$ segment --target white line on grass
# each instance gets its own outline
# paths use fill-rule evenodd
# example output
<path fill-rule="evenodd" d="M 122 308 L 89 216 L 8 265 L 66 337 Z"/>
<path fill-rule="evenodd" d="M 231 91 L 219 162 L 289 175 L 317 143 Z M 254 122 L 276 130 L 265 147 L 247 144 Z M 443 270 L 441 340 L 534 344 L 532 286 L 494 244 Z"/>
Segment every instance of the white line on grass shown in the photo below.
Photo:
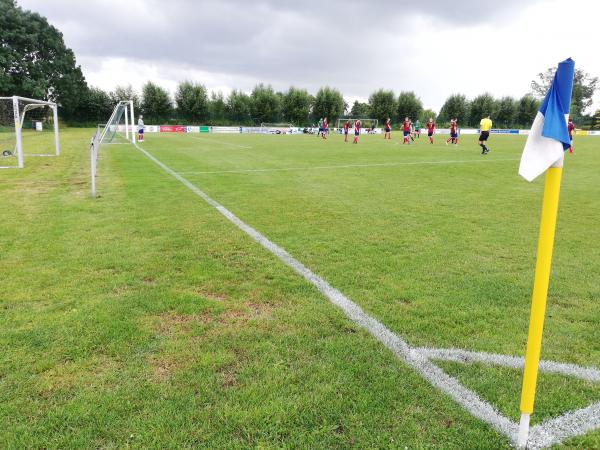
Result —
<path fill-rule="evenodd" d="M 414 349 L 429 359 L 465 363 L 480 363 L 517 369 L 524 369 L 524 358 L 520 357 L 482 352 L 476 352 L 459 349 L 442 349 L 423 347 Z M 560 363 L 552 361 L 540 361 L 540 371 L 548 373 L 554 373 L 576 378 L 591 382 L 600 382 L 600 371 L 592 367 L 582 367 L 577 365 L 571 364 Z"/>
<path fill-rule="evenodd" d="M 321 277 L 315 274 L 281 247 L 244 222 L 181 175 L 170 168 L 148 152 L 135 144 L 136 148 L 157 165 L 180 182 L 214 208 L 232 223 L 314 286 L 336 306 L 341 309 L 350 320 L 368 331 L 374 337 L 419 373 L 425 379 L 452 398 L 475 417 L 487 423 L 496 430 L 507 437 L 515 446 L 517 442 L 518 425 L 498 412 L 491 404 L 481 399 L 476 393 L 462 385 L 458 380 L 450 376 L 430 361 L 430 357 L 423 349 L 412 348 L 401 338 L 380 322 L 366 313 L 355 303 Z M 600 401 L 586 408 L 571 412 L 533 427 L 530 434 L 529 448 L 540 448 L 558 443 L 566 439 L 600 427 Z"/>
<path fill-rule="evenodd" d="M 569 412 L 559 417 L 547 421 L 541 424 L 533 426 L 530 431 L 530 435 L 527 446 L 528 449 L 540 449 L 552 446 L 574 436 L 581 435 L 594 430 L 600 427 L 600 402 L 596 402 L 589 406 L 578 410 Z"/>
<path fill-rule="evenodd" d="M 236 148 L 249 149 L 253 148 L 251 146 L 247 146 L 236 144 L 226 142 L 215 139 L 209 139 L 197 136 L 192 136 L 194 135 L 187 134 L 189 137 L 195 139 L 203 141 L 209 142 L 212 144 L 218 144 L 232 147 Z"/>
<path fill-rule="evenodd" d="M 216 171 L 192 171 L 178 172 L 183 175 L 202 174 L 216 174 L 239 173 L 267 172 L 290 171 L 319 170 L 344 169 L 353 168 L 388 167 L 403 166 L 422 165 L 474 163 L 485 163 L 507 161 L 519 161 L 518 157 L 508 159 L 488 159 L 466 160 L 452 160 L 430 161 L 401 162 L 391 163 L 376 163 L 356 164 L 336 165 L 324 166 L 302 167 L 272 168 L 244 169 L 240 169 Z"/>

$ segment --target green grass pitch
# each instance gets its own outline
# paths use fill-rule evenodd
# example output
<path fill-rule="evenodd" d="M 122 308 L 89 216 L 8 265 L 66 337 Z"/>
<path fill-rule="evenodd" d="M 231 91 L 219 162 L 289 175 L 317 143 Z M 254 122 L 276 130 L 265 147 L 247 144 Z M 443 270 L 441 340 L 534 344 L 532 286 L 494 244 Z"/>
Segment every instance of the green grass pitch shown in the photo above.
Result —
<path fill-rule="evenodd" d="M 96 200 L 89 198 L 89 130 L 63 129 L 60 158 L 26 158 L 26 169 L 0 171 L 0 448 L 509 448 L 508 440 L 464 411 L 337 310 L 320 293 L 129 144 L 102 147 Z M 359 145 L 344 144 L 341 137 L 236 135 L 148 135 L 142 147 L 280 246 L 414 346 L 454 348 L 520 356 L 524 354 L 543 185 L 542 179 L 529 184 L 516 174 L 525 137 L 491 135 L 489 156 L 481 156 L 474 136 L 462 135 L 458 147 L 444 146 L 445 136 L 437 136 L 435 145 L 428 145 L 424 135 L 412 146 L 401 145 L 398 131 L 389 142 L 381 136 L 362 136 Z M 542 358 L 587 366 L 600 367 L 600 226 L 600 138 L 578 137 L 575 154 L 566 157 Z M 439 364 L 514 421 L 519 418 L 520 371 L 476 365 Z M 541 374 L 534 423 L 600 400 L 600 386 L 555 375 Z M 600 448 L 600 430 L 565 442 L 568 448 Z"/>

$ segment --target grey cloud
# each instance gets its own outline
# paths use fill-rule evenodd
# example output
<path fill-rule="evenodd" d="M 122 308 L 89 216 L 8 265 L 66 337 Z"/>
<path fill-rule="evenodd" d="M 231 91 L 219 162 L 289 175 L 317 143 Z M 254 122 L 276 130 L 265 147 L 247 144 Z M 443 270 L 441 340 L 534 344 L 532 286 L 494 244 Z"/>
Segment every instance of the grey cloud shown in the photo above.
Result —
<path fill-rule="evenodd" d="M 506 0 L 502 2 L 469 0 L 449 3 L 441 0 L 431 0 L 425 3 L 385 0 L 379 2 L 347 1 L 309 2 L 262 0 L 254 3 L 240 0 L 210 1 L 174 0 L 153 0 L 141 2 L 56 0 L 20 0 L 23 7 L 38 11 L 63 30 L 76 54 L 88 58 L 120 57 L 170 66 L 190 67 L 211 73 L 221 73 L 269 82 L 277 86 L 297 85 L 311 88 L 325 84 L 335 84 L 343 80 L 347 87 L 362 92 L 360 85 L 374 79 L 382 84 L 385 80 L 376 67 L 386 61 L 385 73 L 394 67 L 397 81 L 408 70 L 407 62 L 402 60 L 402 49 L 410 49 L 418 45 L 411 37 L 412 21 L 420 18 L 419 23 L 438 28 L 456 26 L 458 19 L 462 25 L 496 21 L 527 2 L 516 0 Z M 391 49 L 396 53 L 392 56 L 387 55 Z"/>

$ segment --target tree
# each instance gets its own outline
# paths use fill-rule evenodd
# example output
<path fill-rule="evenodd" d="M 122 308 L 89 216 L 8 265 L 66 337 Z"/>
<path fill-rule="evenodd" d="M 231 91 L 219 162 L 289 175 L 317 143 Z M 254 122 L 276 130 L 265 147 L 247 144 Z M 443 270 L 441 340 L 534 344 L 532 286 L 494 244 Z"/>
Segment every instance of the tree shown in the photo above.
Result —
<path fill-rule="evenodd" d="M 395 119 L 397 106 L 394 92 L 381 89 L 371 94 L 369 98 L 369 104 L 372 117 L 383 123 L 389 118 L 391 119 Z"/>
<path fill-rule="evenodd" d="M 570 107 L 571 115 L 577 124 L 581 123 L 585 110 L 591 106 L 593 96 L 598 87 L 598 77 L 591 77 L 588 73 L 581 69 L 575 69 L 573 84 L 573 90 L 571 103 Z M 539 80 L 533 80 L 531 83 L 533 94 L 540 99 L 544 98 L 553 80 L 556 68 L 550 68 L 543 72 L 538 74 Z"/>
<path fill-rule="evenodd" d="M 482 118 L 488 114 L 491 114 L 493 119 L 495 117 L 496 109 L 496 103 L 492 95 L 488 93 L 485 93 L 474 98 L 470 103 L 470 113 L 469 117 L 468 124 L 474 127 L 478 127 Z"/>
<path fill-rule="evenodd" d="M 280 115 L 281 107 L 279 98 L 270 85 L 266 86 L 261 83 L 256 85 L 251 94 L 251 112 L 253 120 L 257 123 L 270 122 L 277 122 Z"/>
<path fill-rule="evenodd" d="M 422 102 L 421 101 L 414 92 L 411 91 L 407 92 L 401 92 L 398 98 L 397 105 L 397 110 L 398 120 L 403 121 L 405 117 L 408 117 L 412 120 L 416 120 L 420 115 L 423 110 Z"/>
<path fill-rule="evenodd" d="M 358 101 L 355 101 L 351 109 L 350 113 L 353 118 L 371 118 L 370 116 L 372 115 L 370 105 L 367 103 L 362 103 Z"/>
<path fill-rule="evenodd" d="M 0 96 L 18 95 L 54 101 L 60 106 L 61 116 L 68 118 L 75 117 L 77 107 L 87 93 L 87 85 L 80 67 L 76 63 L 73 51 L 65 46 L 62 34 L 43 17 L 30 11 L 25 11 L 12 0 L 0 0 Z"/>
<path fill-rule="evenodd" d="M 126 86 L 117 86 L 114 91 L 109 93 L 113 107 L 120 101 L 125 101 L 129 100 L 133 101 L 135 111 L 141 111 L 141 104 L 140 97 L 130 84 Z"/>
<path fill-rule="evenodd" d="M 313 114 L 315 118 L 328 118 L 328 121 L 333 124 L 337 118 L 343 116 L 347 106 L 340 91 L 336 89 L 327 86 L 319 89 L 315 97 L 313 109 Z"/>
<path fill-rule="evenodd" d="M 422 124 L 426 124 L 431 117 L 435 122 L 437 115 L 434 110 L 428 109 L 424 109 L 421 113 L 419 117 L 418 117 Z"/>
<path fill-rule="evenodd" d="M 600 108 L 598 111 L 597 109 L 592 118 L 590 129 L 595 130 L 600 129 Z"/>
<path fill-rule="evenodd" d="M 109 118 L 115 105 L 109 94 L 99 88 L 91 87 L 85 93 L 82 97 L 78 106 L 78 115 L 77 119 L 84 122 L 92 122 L 95 124 L 106 122 Z"/>
<path fill-rule="evenodd" d="M 212 91 L 211 95 L 210 100 L 208 104 L 208 108 L 210 113 L 210 120 L 212 124 L 223 124 L 226 114 L 226 105 L 223 93 L 220 91 L 216 93 Z"/>
<path fill-rule="evenodd" d="M 448 123 L 450 119 L 455 118 L 460 122 L 468 120 L 469 112 L 469 103 L 464 95 L 460 94 L 452 94 L 445 102 L 440 111 L 438 118 L 438 122 L 444 123 Z"/>
<path fill-rule="evenodd" d="M 505 96 L 497 102 L 497 108 L 495 113 L 493 117 L 493 121 L 499 126 L 506 128 L 513 126 L 516 122 L 518 110 L 518 104 L 516 100 L 509 96 Z"/>
<path fill-rule="evenodd" d="M 536 116 L 540 106 L 540 102 L 536 98 L 530 94 L 528 94 L 519 99 L 517 109 L 516 120 L 519 126 L 527 128 L 531 126 Z"/>
<path fill-rule="evenodd" d="M 159 122 L 168 120 L 172 110 L 172 104 L 168 92 L 159 86 L 149 81 L 143 86 L 142 93 L 142 106 L 141 108 L 147 123 L 152 121 Z"/>
<path fill-rule="evenodd" d="M 226 103 L 226 115 L 229 120 L 236 123 L 245 124 L 252 124 L 251 105 L 251 100 L 248 95 L 240 90 L 233 90 L 228 97 Z"/>
<path fill-rule="evenodd" d="M 190 81 L 185 81 L 180 83 L 179 82 L 175 95 L 175 102 L 178 114 L 182 118 L 192 123 L 201 123 L 207 120 L 208 114 L 208 101 L 206 88 L 203 85 L 194 83 Z"/>
<path fill-rule="evenodd" d="M 282 102 L 282 111 L 284 119 L 296 125 L 304 125 L 308 124 L 313 98 L 306 90 L 290 87 L 288 91 L 283 95 Z"/>

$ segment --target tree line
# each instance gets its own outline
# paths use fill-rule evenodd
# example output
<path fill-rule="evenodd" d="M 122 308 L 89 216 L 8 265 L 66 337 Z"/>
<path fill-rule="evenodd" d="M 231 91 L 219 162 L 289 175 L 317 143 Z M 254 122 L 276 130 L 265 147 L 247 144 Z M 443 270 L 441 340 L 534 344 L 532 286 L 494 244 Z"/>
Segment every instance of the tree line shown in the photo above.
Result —
<path fill-rule="evenodd" d="M 47 22 L 45 18 L 36 13 L 24 10 L 13 0 L 0 0 L 0 96 L 18 95 L 55 101 L 59 104 L 62 119 L 71 123 L 95 124 L 106 121 L 118 100 L 134 100 L 136 110 L 144 115 L 146 123 L 168 123 L 222 125 L 257 125 L 263 122 L 283 122 L 301 126 L 314 124 L 319 118 L 328 117 L 331 125 L 340 117 L 374 118 L 382 122 L 389 118 L 396 124 L 406 117 L 424 122 L 432 117 L 442 127 L 452 118 L 457 118 L 461 127 L 477 127 L 484 114 L 490 113 L 496 127 L 529 127 L 554 75 L 554 68 L 541 72 L 531 84 L 532 92 L 517 99 L 508 96 L 497 98 L 487 92 L 471 99 L 461 94 L 449 95 L 438 113 L 424 107 L 422 102 L 414 92 L 407 91 L 396 94 L 392 90 L 379 89 L 371 94 L 367 102 L 356 101 L 350 106 L 345 102 L 343 94 L 337 89 L 327 86 L 322 87 L 313 95 L 305 89 L 293 87 L 284 92 L 275 91 L 269 84 L 257 84 L 250 93 L 234 89 L 227 97 L 220 92 L 210 92 L 200 83 L 188 80 L 179 83 L 173 97 L 163 88 L 152 82 L 145 83 L 139 94 L 130 86 L 120 86 L 109 92 L 88 85 L 72 51 L 65 46 L 61 32 Z M 593 115 L 585 115 L 585 111 L 592 103 L 592 97 L 597 88 L 598 79 L 577 68 L 575 76 L 571 109 L 576 125 L 600 128 L 600 110 Z"/>
<path fill-rule="evenodd" d="M 288 123 L 300 126 L 312 125 L 323 117 L 328 117 L 330 124 L 334 125 L 336 119 L 343 117 L 373 118 L 382 123 L 389 117 L 395 124 L 407 117 L 420 120 L 423 124 L 431 117 L 441 125 L 447 124 L 451 118 L 457 118 L 461 126 L 477 127 L 483 115 L 490 112 L 497 127 L 530 127 L 541 103 L 530 94 L 517 99 L 510 97 L 495 98 L 490 94 L 482 94 L 470 100 L 461 94 L 453 94 L 446 100 L 439 113 L 423 107 L 423 103 L 414 92 L 402 92 L 397 96 L 393 91 L 380 89 L 372 93 L 366 103 L 355 101 L 350 108 L 339 90 L 327 86 L 320 88 L 314 96 L 304 89 L 293 87 L 284 92 L 275 91 L 270 85 L 259 84 L 248 94 L 240 90 L 234 90 L 226 97 L 220 92 L 210 92 L 201 84 L 185 80 L 178 85 L 173 99 L 165 89 L 150 81 L 142 87 L 140 96 L 131 86 L 119 87 L 109 94 L 97 88 L 90 88 L 81 107 L 80 120 L 100 122 L 109 116 L 114 104 L 120 99 L 133 99 L 135 109 L 144 115 L 146 123 L 168 123 L 222 125 L 232 124 L 247 125 L 257 125 L 263 122 L 274 123 Z"/>

